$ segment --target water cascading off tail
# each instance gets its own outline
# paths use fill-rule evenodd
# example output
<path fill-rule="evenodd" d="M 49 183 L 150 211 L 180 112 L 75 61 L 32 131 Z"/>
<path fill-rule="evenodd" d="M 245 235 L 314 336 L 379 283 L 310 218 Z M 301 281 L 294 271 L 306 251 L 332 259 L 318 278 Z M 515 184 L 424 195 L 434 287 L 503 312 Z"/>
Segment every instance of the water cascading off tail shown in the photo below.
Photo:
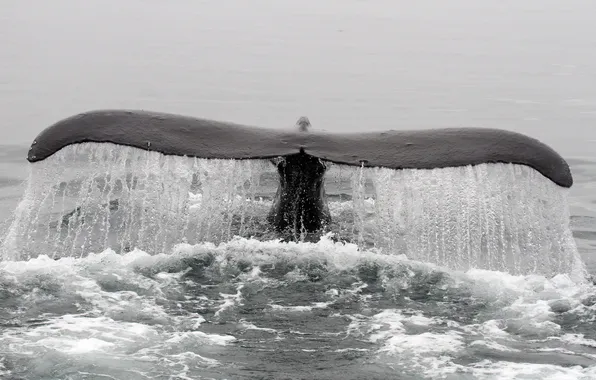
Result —
<path fill-rule="evenodd" d="M 78 256 L 111 248 L 119 252 L 138 248 L 151 253 L 168 252 L 177 243 L 223 242 L 235 236 L 272 238 L 276 236 L 263 234 L 267 227 L 264 221 L 277 183 L 275 167 L 267 160 L 203 159 L 169 155 L 108 143 L 84 143 L 66 146 L 47 159 L 31 164 L 26 190 L 3 240 L 3 260 L 20 260 L 44 254 L 54 257 Z M 477 268 L 505 271 L 517 274 L 537 273 L 546 275 L 582 271 L 582 265 L 570 230 L 566 188 L 560 187 L 535 170 L 525 165 L 493 163 L 432 169 L 405 169 L 401 170 L 334 165 L 327 171 L 325 186 L 331 200 L 329 206 L 334 220 L 331 229 L 339 234 L 340 239 L 379 249 L 388 254 L 406 254 L 409 258 L 433 263 L 458 270 Z M 352 192 L 345 200 L 335 195 Z"/>
<path fill-rule="evenodd" d="M 246 201 L 255 197 L 265 161 L 210 160 L 173 156 L 112 144 L 88 143 L 68 146 L 48 159 L 31 165 L 31 170 L 23 199 L 14 214 L 14 220 L 4 239 L 4 256 L 15 259 L 46 254 L 52 257 L 77 256 L 112 248 L 118 251 L 137 248 L 152 252 L 166 252 L 175 244 L 183 242 L 222 241 L 232 237 L 232 224 L 242 224 L 236 233 L 243 234 L 243 229 L 251 224 L 251 211 L 259 207 L 259 203 Z M 191 198 L 192 191 L 198 191 L 197 195 Z M 195 197 L 202 200 L 192 202 Z"/>

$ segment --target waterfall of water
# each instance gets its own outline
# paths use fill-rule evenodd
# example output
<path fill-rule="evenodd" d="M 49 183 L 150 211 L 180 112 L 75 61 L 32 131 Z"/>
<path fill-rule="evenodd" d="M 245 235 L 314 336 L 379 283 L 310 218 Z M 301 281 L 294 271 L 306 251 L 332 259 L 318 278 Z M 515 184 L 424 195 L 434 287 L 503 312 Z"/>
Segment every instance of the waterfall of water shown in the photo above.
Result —
<path fill-rule="evenodd" d="M 266 160 L 215 160 L 173 156 L 105 143 L 84 143 L 66 147 L 44 161 L 32 164 L 26 190 L 2 242 L 3 259 L 25 259 L 43 254 L 54 257 L 78 255 L 101 251 L 109 247 L 119 251 L 139 248 L 149 252 L 167 252 L 177 243 L 222 242 L 236 235 L 259 237 L 266 228 L 265 217 L 272 202 L 259 198 L 265 195 L 273 196 L 277 183 L 275 168 Z M 333 199 L 339 194 L 352 193 L 346 198 L 330 202 L 335 231 L 345 240 L 393 254 L 405 253 L 410 258 L 462 270 L 474 267 L 516 273 L 540 273 L 548 275 L 575 270 L 582 266 L 569 227 L 567 190 L 556 185 L 529 167 L 510 164 L 485 164 L 474 166 L 425 170 L 399 170 L 332 165 L 326 177 L 327 194 Z"/>
<path fill-rule="evenodd" d="M 266 202 L 254 201 L 260 191 L 259 180 L 269 164 L 265 161 L 211 160 L 173 156 L 110 144 L 85 143 L 66 147 L 44 161 L 32 164 L 26 191 L 14 214 L 12 223 L 3 241 L 4 256 L 13 259 L 47 254 L 54 257 L 80 255 L 92 252 L 98 252 L 110 247 L 118 251 L 138 248 L 151 252 L 166 252 L 175 244 L 182 242 L 195 243 L 203 241 L 217 242 L 229 239 L 235 234 L 242 234 L 250 224 L 261 223 L 261 218 L 253 218 L 261 210 L 268 210 Z"/>
<path fill-rule="evenodd" d="M 462 270 L 477 268 L 505 271 L 516 274 L 537 273 L 550 275 L 583 269 L 569 225 L 568 190 L 558 186 L 528 166 L 498 163 L 428 170 L 391 170 L 383 168 L 370 169 L 368 174 L 374 184 L 374 214 L 368 227 L 373 232 L 375 244 L 388 251 L 406 253 L 409 258 L 434 263 L 454 269 Z"/>

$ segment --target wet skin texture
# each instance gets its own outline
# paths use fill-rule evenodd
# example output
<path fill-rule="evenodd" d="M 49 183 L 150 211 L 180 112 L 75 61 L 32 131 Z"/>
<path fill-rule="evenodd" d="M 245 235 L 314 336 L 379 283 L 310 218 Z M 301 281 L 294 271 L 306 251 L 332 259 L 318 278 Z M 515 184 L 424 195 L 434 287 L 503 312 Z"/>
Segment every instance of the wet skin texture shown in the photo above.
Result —
<path fill-rule="evenodd" d="M 268 222 L 279 232 L 289 230 L 296 236 L 303 232 L 310 233 L 320 230 L 330 223 L 331 219 L 325 196 L 323 181 L 326 168 L 325 164 L 319 159 L 301 152 L 301 153 L 284 157 L 277 164 L 277 169 L 279 176 L 279 185 L 271 211 L 268 217 Z"/>

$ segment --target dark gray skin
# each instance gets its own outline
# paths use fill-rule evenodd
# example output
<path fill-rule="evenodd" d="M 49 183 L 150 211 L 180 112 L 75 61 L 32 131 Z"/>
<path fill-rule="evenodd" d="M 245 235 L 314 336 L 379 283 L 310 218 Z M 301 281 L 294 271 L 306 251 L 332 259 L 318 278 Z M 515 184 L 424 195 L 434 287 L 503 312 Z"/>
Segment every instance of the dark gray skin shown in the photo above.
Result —
<path fill-rule="evenodd" d="M 324 175 L 327 167 L 320 159 L 303 153 L 288 156 L 281 160 L 277 165 L 280 183 L 275 196 L 274 203 L 267 219 L 270 224 L 279 232 L 288 231 L 297 238 L 302 232 L 311 233 L 319 231 L 331 222 L 331 216 L 326 201 L 324 186 Z"/>
<path fill-rule="evenodd" d="M 258 128 L 229 123 L 172 114 L 143 111 L 121 110 L 102 110 L 84 113 L 62 120 L 47 128 L 38 135 L 30 148 L 28 159 L 31 163 L 45 159 L 66 146 L 85 142 L 110 143 L 135 147 L 164 154 L 212 159 L 272 159 L 296 154 L 302 151 L 327 162 L 364 167 L 382 167 L 394 169 L 430 169 L 494 163 L 508 163 L 530 166 L 561 187 L 572 187 L 573 179 L 569 166 L 561 156 L 551 148 L 537 140 L 521 134 L 504 130 L 480 128 L 453 128 L 410 131 L 404 130 L 378 132 L 344 133 L 308 132 Z"/>
<path fill-rule="evenodd" d="M 326 171 L 326 166 L 323 161 L 318 158 L 308 155 L 302 151 L 300 153 L 283 157 L 271 161 L 276 165 L 279 176 L 279 184 L 272 208 L 267 218 L 268 222 L 279 232 L 289 231 L 293 237 L 297 238 L 304 233 L 313 233 L 321 230 L 331 222 L 331 217 L 326 201 L 324 186 L 324 175 Z M 307 117 L 302 117 L 296 122 L 296 127 L 299 132 L 308 132 L 311 126 L 310 122 Z"/>

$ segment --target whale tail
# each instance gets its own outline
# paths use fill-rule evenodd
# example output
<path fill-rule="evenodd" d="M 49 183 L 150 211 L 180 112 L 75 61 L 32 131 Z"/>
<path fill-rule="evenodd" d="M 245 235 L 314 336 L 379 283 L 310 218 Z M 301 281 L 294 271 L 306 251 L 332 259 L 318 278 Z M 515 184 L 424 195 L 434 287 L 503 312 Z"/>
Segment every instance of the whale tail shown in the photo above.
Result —
<path fill-rule="evenodd" d="M 209 159 L 268 159 L 277 166 L 279 184 L 273 207 L 267 219 L 277 230 L 291 229 L 299 231 L 313 232 L 328 224 L 331 219 L 326 202 L 323 181 L 327 162 L 364 167 L 378 167 L 394 169 L 430 169 L 494 163 L 507 163 L 524 165 L 534 169 L 561 187 L 570 187 L 573 183 L 570 170 L 563 158 L 547 146 L 529 137 L 508 131 L 485 129 L 449 129 L 418 131 L 391 131 L 374 133 L 332 134 L 312 131 L 309 119 L 303 116 L 298 119 L 295 131 L 271 130 L 168 114 L 139 111 L 108 110 L 84 113 L 61 121 L 46 129 L 34 140 L 27 158 L 32 163 L 46 159 L 67 146 L 85 143 L 109 143 L 128 146 L 169 155 L 186 156 Z"/>
<path fill-rule="evenodd" d="M 273 159 L 302 152 L 325 161 L 351 166 L 380 167 L 395 169 L 430 169 L 494 163 L 510 163 L 531 167 L 553 182 L 562 187 L 571 187 L 573 183 L 571 172 L 565 160 L 551 148 L 537 140 L 521 134 L 504 130 L 477 128 L 455 128 L 415 131 L 395 131 L 356 133 L 340 133 L 336 134 L 310 131 L 310 123 L 305 116 L 297 121 L 298 131 L 277 130 L 251 127 L 242 125 L 170 114 L 142 111 L 104 110 L 84 113 L 60 121 L 41 132 L 34 141 L 28 154 L 28 160 L 33 163 L 48 158 L 66 146 L 88 142 L 117 144 L 172 155 L 211 159 Z"/>
<path fill-rule="evenodd" d="M 307 118 L 300 118 L 293 129 L 273 130 L 154 112 L 110 110 L 89 112 L 62 120 L 39 133 L 28 152 L 31 173 L 25 192 L 1 244 L 3 259 L 21 259 L 45 254 L 50 256 L 79 255 L 111 248 L 117 251 L 139 248 L 147 252 L 169 252 L 179 243 L 225 242 L 235 236 L 263 239 L 316 240 L 327 231 L 343 241 L 392 253 L 405 253 L 409 258 L 461 270 L 476 268 L 524 273 L 567 273 L 580 262 L 570 229 L 566 190 L 574 184 L 568 164 L 554 150 L 533 138 L 507 131 L 488 129 L 449 129 L 332 134 L 313 130 Z"/>
<path fill-rule="evenodd" d="M 139 111 L 108 110 L 84 113 L 61 121 L 43 131 L 34 141 L 28 156 L 30 163 L 44 160 L 66 146 L 89 142 L 118 144 L 170 155 L 186 156 L 209 159 L 269 159 L 277 166 L 280 183 L 273 208 L 268 219 L 279 231 L 288 227 L 309 232 L 319 229 L 331 219 L 325 202 L 323 179 L 327 162 L 364 167 L 378 167 L 394 169 L 431 169 L 491 163 L 507 163 L 524 165 L 534 169 L 561 187 L 570 187 L 573 182 L 569 167 L 563 158 L 550 148 L 536 140 L 517 133 L 491 129 L 449 129 L 418 131 L 393 131 L 369 133 L 333 134 L 312 131 L 309 119 L 303 116 L 298 119 L 295 131 L 271 130 L 168 114 Z"/>

